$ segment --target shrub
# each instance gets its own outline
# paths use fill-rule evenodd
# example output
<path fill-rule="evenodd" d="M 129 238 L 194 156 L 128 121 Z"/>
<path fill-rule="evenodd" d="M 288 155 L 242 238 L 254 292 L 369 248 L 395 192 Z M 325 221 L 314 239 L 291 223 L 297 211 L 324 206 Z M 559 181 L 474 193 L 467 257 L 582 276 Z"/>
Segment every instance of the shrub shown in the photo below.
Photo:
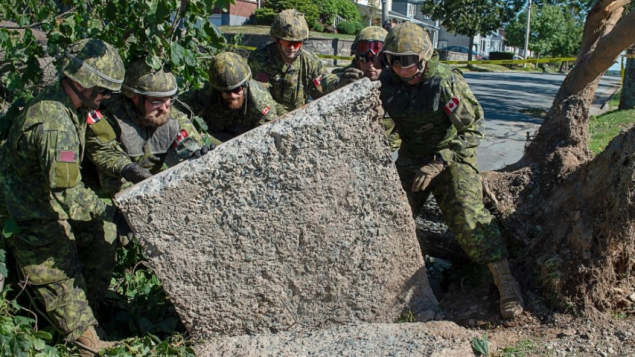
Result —
<path fill-rule="evenodd" d="M 255 18 L 255 21 L 256 25 L 264 25 L 268 26 L 272 24 L 273 21 L 277 14 L 275 13 L 273 9 L 269 8 L 262 8 L 255 10 L 254 14 Z"/>
<path fill-rule="evenodd" d="M 337 29 L 339 33 L 351 35 L 356 35 L 363 27 L 364 26 L 360 23 L 355 21 L 342 21 L 344 22 L 340 22 L 337 26 Z"/>
<path fill-rule="evenodd" d="M 317 22 L 311 26 L 315 31 L 320 32 L 324 32 L 325 27 L 321 24 L 321 23 Z"/>
<path fill-rule="evenodd" d="M 490 52 L 489 55 L 489 59 L 492 60 L 512 60 L 513 58 L 514 53 L 510 52 Z"/>

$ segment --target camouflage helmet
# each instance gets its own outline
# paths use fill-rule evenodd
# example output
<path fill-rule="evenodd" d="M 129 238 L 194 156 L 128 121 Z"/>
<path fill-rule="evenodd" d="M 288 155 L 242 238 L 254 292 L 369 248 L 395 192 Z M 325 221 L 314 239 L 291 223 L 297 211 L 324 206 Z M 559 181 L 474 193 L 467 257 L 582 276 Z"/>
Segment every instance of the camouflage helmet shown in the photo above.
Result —
<path fill-rule="evenodd" d="M 427 61 L 432 57 L 433 51 L 432 43 L 427 32 L 420 26 L 410 22 L 406 22 L 395 27 L 389 32 L 385 39 L 383 49 L 384 52 L 396 54 L 418 54 L 420 60 Z"/>
<path fill-rule="evenodd" d="M 251 71 L 246 61 L 238 54 L 231 52 L 225 52 L 215 56 L 212 60 L 209 72 L 209 82 L 211 87 L 218 90 L 225 91 L 234 89 L 242 85 L 250 79 L 251 79 Z"/>
<path fill-rule="evenodd" d="M 357 46 L 359 41 L 378 42 L 383 43 L 388 32 L 381 27 L 377 26 L 368 26 L 361 30 L 359 34 L 355 38 L 351 46 L 351 53 L 357 53 Z"/>
<path fill-rule="evenodd" d="M 170 97 L 176 95 L 178 88 L 176 77 L 169 71 L 162 68 L 159 71 L 154 69 L 146 63 L 144 58 L 134 60 L 126 71 L 124 82 L 122 88 L 122 93 L 128 97 L 132 97 L 136 95 L 155 97 Z"/>
<path fill-rule="evenodd" d="M 61 71 L 65 76 L 78 83 L 85 88 L 101 87 L 115 91 L 119 91 L 123 82 L 124 74 L 125 70 L 123 62 L 116 49 L 111 45 L 99 39 L 83 39 L 72 45 L 65 51 L 65 57 L 62 61 Z"/>
<path fill-rule="evenodd" d="M 274 38 L 290 41 L 305 41 L 309 36 L 309 31 L 308 26 L 303 14 L 294 9 L 289 9 L 281 12 L 277 15 L 272 24 L 270 30 L 270 36 Z"/>

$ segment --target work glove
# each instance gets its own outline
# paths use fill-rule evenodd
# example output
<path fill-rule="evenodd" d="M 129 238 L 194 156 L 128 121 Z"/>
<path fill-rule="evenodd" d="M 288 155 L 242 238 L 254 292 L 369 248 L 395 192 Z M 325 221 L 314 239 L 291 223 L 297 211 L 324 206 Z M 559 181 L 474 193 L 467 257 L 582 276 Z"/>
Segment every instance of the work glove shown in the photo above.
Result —
<path fill-rule="evenodd" d="M 125 166 L 121 172 L 122 177 L 127 181 L 135 184 L 140 182 L 146 179 L 151 177 L 152 175 L 148 169 L 141 167 L 134 163 L 130 163 Z"/>
<path fill-rule="evenodd" d="M 438 174 L 442 172 L 445 167 L 445 163 L 439 159 L 435 159 L 427 164 L 421 167 L 418 171 L 411 188 L 412 192 L 416 192 L 423 191 L 428 187 L 430 183 Z"/>
<path fill-rule="evenodd" d="M 199 158 L 204 155 L 205 155 L 210 151 L 216 148 L 216 146 L 215 144 L 211 144 L 208 146 L 209 145 L 204 145 L 199 149 L 196 150 L 190 154 L 190 159 L 194 159 Z"/>
<path fill-rule="evenodd" d="M 162 164 L 162 158 L 154 155 L 150 155 L 150 156 L 145 157 L 136 162 L 136 164 L 140 167 L 145 168 L 149 167 L 151 168 L 156 166 L 157 165 Z"/>
<path fill-rule="evenodd" d="M 364 72 L 356 68 L 348 68 L 341 74 L 337 84 L 338 89 L 343 87 L 355 81 L 360 79 L 364 76 Z"/>
<path fill-rule="evenodd" d="M 113 222 L 117 228 L 117 232 L 121 246 L 126 246 L 132 239 L 134 234 L 133 233 L 125 218 L 119 209 L 115 213 L 113 218 Z"/>

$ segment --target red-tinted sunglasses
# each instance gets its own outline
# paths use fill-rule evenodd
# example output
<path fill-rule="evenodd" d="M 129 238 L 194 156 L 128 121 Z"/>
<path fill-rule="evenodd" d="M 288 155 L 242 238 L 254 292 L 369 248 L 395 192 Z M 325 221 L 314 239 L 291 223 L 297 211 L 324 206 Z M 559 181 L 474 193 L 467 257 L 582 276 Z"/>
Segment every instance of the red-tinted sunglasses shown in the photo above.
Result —
<path fill-rule="evenodd" d="M 377 55 L 381 51 L 383 46 L 383 42 L 379 41 L 372 41 L 362 40 L 357 42 L 356 50 L 356 54 L 362 56 L 371 57 Z"/>
<path fill-rule="evenodd" d="M 281 45 L 285 46 L 286 47 L 291 47 L 295 48 L 300 47 L 303 43 L 303 41 L 289 41 L 281 39 L 280 40 Z"/>

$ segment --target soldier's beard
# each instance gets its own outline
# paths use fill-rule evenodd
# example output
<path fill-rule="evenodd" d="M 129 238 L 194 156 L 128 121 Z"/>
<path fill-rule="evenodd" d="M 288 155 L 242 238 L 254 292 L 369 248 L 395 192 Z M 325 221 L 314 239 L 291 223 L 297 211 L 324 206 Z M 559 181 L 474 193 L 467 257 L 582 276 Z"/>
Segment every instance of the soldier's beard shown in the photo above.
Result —
<path fill-rule="evenodd" d="M 241 108 L 244 102 L 244 95 L 239 96 L 241 97 L 235 98 L 223 98 L 223 101 L 226 107 L 231 110 L 235 110 Z"/>
<path fill-rule="evenodd" d="M 166 124 L 169 120 L 169 111 L 165 111 L 161 112 L 160 110 L 155 110 L 150 113 L 146 113 L 141 120 L 142 126 L 147 127 L 151 126 L 154 127 L 159 127 Z"/>

